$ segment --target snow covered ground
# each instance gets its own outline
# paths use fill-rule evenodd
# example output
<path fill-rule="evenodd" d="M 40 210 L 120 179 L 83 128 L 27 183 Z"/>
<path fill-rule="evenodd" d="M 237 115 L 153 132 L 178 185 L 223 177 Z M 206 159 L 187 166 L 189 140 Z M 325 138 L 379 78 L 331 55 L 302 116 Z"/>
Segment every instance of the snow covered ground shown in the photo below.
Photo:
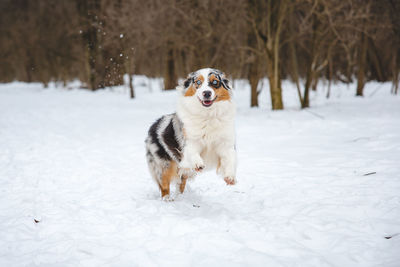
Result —
<path fill-rule="evenodd" d="M 136 77 L 137 99 L 128 100 L 126 88 L 114 88 L 93 93 L 85 90 L 58 88 L 43 89 L 39 84 L 12 83 L 0 85 L 0 266 L 339 266 L 400 266 L 400 97 L 390 95 L 390 84 L 368 83 L 365 98 L 354 98 L 355 86 L 333 85 L 331 99 L 325 100 L 323 90 L 312 96 L 312 109 L 299 111 L 295 89 L 290 83 L 283 83 L 286 111 L 270 112 L 267 89 L 261 95 L 261 109 L 249 109 L 249 87 L 242 81 L 235 81 L 235 97 L 238 104 L 237 129 L 238 165 L 238 184 L 230 188 L 212 172 L 204 173 L 188 184 L 188 190 L 172 202 L 161 202 L 157 187 L 150 178 L 145 161 L 144 140 L 148 127 L 160 115 L 174 111 L 176 92 L 159 92 L 160 81 Z"/>

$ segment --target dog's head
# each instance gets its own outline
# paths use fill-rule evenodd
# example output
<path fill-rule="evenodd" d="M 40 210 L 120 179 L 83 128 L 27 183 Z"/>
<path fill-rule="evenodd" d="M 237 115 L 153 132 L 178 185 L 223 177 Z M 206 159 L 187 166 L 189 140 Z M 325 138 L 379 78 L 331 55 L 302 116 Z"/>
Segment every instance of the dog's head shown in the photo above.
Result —
<path fill-rule="evenodd" d="M 216 69 L 205 68 L 189 74 L 187 78 L 183 84 L 183 95 L 186 97 L 193 97 L 197 98 L 202 105 L 207 108 L 220 101 L 231 101 L 231 89 L 229 80 L 226 78 L 224 73 Z"/>

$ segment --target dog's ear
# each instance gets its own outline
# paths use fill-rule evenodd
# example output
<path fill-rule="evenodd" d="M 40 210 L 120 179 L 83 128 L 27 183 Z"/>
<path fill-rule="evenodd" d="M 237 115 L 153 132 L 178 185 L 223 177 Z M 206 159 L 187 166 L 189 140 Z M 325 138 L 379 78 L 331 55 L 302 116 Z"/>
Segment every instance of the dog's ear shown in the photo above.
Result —
<path fill-rule="evenodd" d="M 183 83 L 178 86 L 177 89 L 183 93 L 183 95 L 186 91 L 194 82 L 195 73 L 193 72 L 191 73 L 187 76 L 187 77 L 183 82 Z"/>
<path fill-rule="evenodd" d="M 226 75 L 222 75 L 221 83 L 224 88 L 228 90 L 231 90 L 230 83 L 230 81 L 224 76 Z"/>
<path fill-rule="evenodd" d="M 193 77 L 191 77 L 189 76 L 184 82 L 183 84 L 185 89 L 187 89 L 193 82 Z"/>

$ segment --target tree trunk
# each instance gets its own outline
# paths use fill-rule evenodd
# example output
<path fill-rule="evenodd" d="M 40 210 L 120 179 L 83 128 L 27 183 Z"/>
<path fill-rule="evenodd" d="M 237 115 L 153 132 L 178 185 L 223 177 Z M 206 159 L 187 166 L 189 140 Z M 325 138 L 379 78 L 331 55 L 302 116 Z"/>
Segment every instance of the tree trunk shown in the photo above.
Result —
<path fill-rule="evenodd" d="M 29 64 L 25 67 L 26 73 L 26 82 L 31 83 L 32 81 L 32 74 L 31 72 L 32 68 Z"/>
<path fill-rule="evenodd" d="M 392 60 L 392 94 L 397 94 L 398 92 L 399 85 L 400 79 L 400 71 L 397 67 L 397 61 L 398 53 L 396 52 Z"/>
<path fill-rule="evenodd" d="M 363 91 L 365 83 L 365 70 L 367 51 L 367 39 L 364 33 L 362 31 L 360 41 L 360 45 L 358 61 L 358 68 L 357 81 L 357 85 L 356 96 L 363 96 Z"/>
<path fill-rule="evenodd" d="M 327 91 L 326 98 L 329 98 L 330 96 L 331 89 L 331 85 L 333 77 L 332 78 L 333 66 L 332 61 L 330 57 L 329 55 L 327 72 L 329 73 L 327 73 L 328 75 L 327 74 L 328 80 L 328 87 Z"/>
<path fill-rule="evenodd" d="M 272 110 L 280 110 L 284 109 L 283 105 L 282 96 L 281 82 L 280 75 L 280 67 L 279 63 L 280 55 L 280 42 L 281 28 L 284 18 L 285 14 L 283 6 L 287 4 L 285 1 L 281 1 L 279 9 L 280 10 L 279 14 L 282 17 L 278 18 L 278 23 L 275 35 L 275 39 L 273 41 L 273 49 L 272 54 L 273 60 L 272 71 L 269 73 L 273 75 L 270 79 L 270 89 L 272 105 Z"/>
<path fill-rule="evenodd" d="M 25 76 L 26 80 L 25 81 L 29 83 L 33 82 L 33 78 L 34 76 L 33 71 L 34 73 L 34 67 L 33 60 L 30 56 L 29 53 L 26 54 L 28 59 L 27 62 L 26 66 L 25 64 L 26 78 Z"/>
<path fill-rule="evenodd" d="M 82 38 L 86 49 L 86 53 L 87 75 L 89 84 L 89 88 L 94 91 L 102 86 L 98 72 L 96 68 L 97 64 L 99 64 L 98 59 L 98 46 L 99 48 L 96 24 L 98 19 L 97 14 L 100 9 L 100 1 L 98 0 L 77 1 L 77 5 L 81 19 L 81 23 L 84 29 L 85 29 L 82 34 Z"/>
<path fill-rule="evenodd" d="M 302 103 L 301 108 L 308 108 L 309 106 L 309 92 L 312 85 L 312 83 L 314 75 L 315 65 L 317 61 L 316 48 L 317 38 L 317 34 L 319 23 L 316 15 L 314 13 L 312 16 L 312 33 L 311 48 L 309 60 L 307 67 L 306 74 L 306 80 L 305 84 L 303 100 Z"/>
<path fill-rule="evenodd" d="M 129 80 L 130 96 L 131 99 L 135 98 L 135 94 L 133 84 L 133 78 L 130 72 L 129 74 L 128 72 Z"/>
<path fill-rule="evenodd" d="M 318 78 L 317 74 L 315 70 L 313 70 L 312 76 L 311 87 L 312 91 L 316 91 L 317 90 Z"/>
<path fill-rule="evenodd" d="M 302 103 L 301 108 L 308 108 L 309 106 L 309 90 L 311 86 L 312 76 L 312 72 L 311 68 L 312 64 L 309 65 L 309 70 L 307 72 L 306 81 L 304 90 L 304 94 Z"/>
<path fill-rule="evenodd" d="M 164 72 L 164 90 L 171 90 L 176 88 L 177 84 L 177 77 L 175 67 L 175 63 L 173 50 L 172 45 L 169 45 L 167 51 L 166 68 Z"/>
<path fill-rule="evenodd" d="M 282 93 L 280 76 L 279 69 L 279 50 L 277 49 L 273 52 L 275 52 L 274 59 L 273 72 L 273 76 L 271 81 L 273 86 L 271 88 L 270 86 L 271 96 L 273 96 L 272 105 L 272 109 L 275 110 L 279 110 L 283 109 Z M 279 43 L 274 46 L 279 47 Z"/>
<path fill-rule="evenodd" d="M 251 107 L 257 107 L 259 106 L 258 101 L 258 94 L 259 96 L 258 88 L 259 80 L 255 75 L 251 75 L 251 77 L 249 77 L 250 84 L 251 88 Z"/>
<path fill-rule="evenodd" d="M 400 75 L 399 76 L 399 71 L 396 71 L 398 72 L 393 74 L 393 78 L 392 91 L 391 89 L 392 93 L 393 94 L 397 95 L 398 94 L 398 90 L 400 81 L 399 77 Z M 394 72 L 396 72 L 395 70 Z"/>
<path fill-rule="evenodd" d="M 319 73 L 314 73 L 314 77 L 312 81 L 312 90 L 315 91 L 317 90 L 318 80 L 319 80 L 318 77 Z"/>
<path fill-rule="evenodd" d="M 260 66 L 259 59 L 256 55 L 255 57 L 255 61 L 250 64 L 250 67 L 248 77 L 251 88 L 251 107 L 257 107 L 259 106 L 258 99 L 259 92 L 258 90 L 258 86 L 260 78 Z"/>
<path fill-rule="evenodd" d="M 96 30 L 92 26 L 88 31 L 86 40 L 87 44 L 88 54 L 87 52 L 88 59 L 87 57 L 89 69 L 89 79 L 90 89 L 94 91 L 95 90 L 99 88 L 99 86 L 97 82 L 98 80 L 96 67 L 97 51 L 97 35 Z"/>
<path fill-rule="evenodd" d="M 281 85 L 279 74 L 275 68 L 276 64 L 270 60 L 267 62 L 268 68 L 268 76 L 270 88 L 270 94 L 271 98 L 272 110 L 282 110 L 283 108 L 282 94 Z"/>
<path fill-rule="evenodd" d="M 299 78 L 298 67 L 298 63 L 295 45 L 295 41 L 291 40 L 289 43 L 290 52 L 291 70 L 293 79 L 296 84 L 297 91 L 300 103 L 300 105 L 303 101 L 303 100 L 300 87 Z M 291 35 L 295 36 L 295 30 L 293 18 L 292 13 L 292 9 L 291 7 L 290 16 L 290 25 Z"/>
<path fill-rule="evenodd" d="M 130 97 L 131 99 L 135 98 L 135 93 L 133 84 L 134 64 L 134 49 L 132 48 L 130 49 L 123 49 L 123 52 L 125 56 L 124 61 L 124 73 L 128 75 L 129 80 L 128 80 L 130 91 Z M 131 51 L 131 53 L 128 52 Z"/>
<path fill-rule="evenodd" d="M 380 58 L 379 55 L 378 49 L 375 44 L 372 38 L 368 37 L 364 34 L 364 39 L 366 39 L 366 53 L 370 62 L 369 67 L 373 67 L 372 70 L 374 71 L 378 81 L 382 82 L 387 80 L 388 78 L 388 73 L 383 70 L 384 68 Z"/>
<path fill-rule="evenodd" d="M 277 79 L 273 76 L 270 76 L 269 78 L 270 90 L 272 106 L 272 110 L 281 110 L 283 109 L 282 92 L 281 87 L 280 83 L 281 84 L 280 80 L 275 80 Z"/>
<path fill-rule="evenodd" d="M 259 94 L 258 90 L 258 86 L 261 74 L 261 64 L 260 56 L 252 52 L 248 55 L 250 63 L 249 66 L 249 70 L 247 76 L 250 84 L 251 90 L 250 107 L 259 107 L 258 98 Z M 247 25 L 247 45 L 250 47 L 257 47 L 257 36 L 253 33 L 252 28 L 253 24 L 249 23 Z M 256 4 L 250 1 L 249 1 L 247 6 L 253 13 L 256 6 Z"/>

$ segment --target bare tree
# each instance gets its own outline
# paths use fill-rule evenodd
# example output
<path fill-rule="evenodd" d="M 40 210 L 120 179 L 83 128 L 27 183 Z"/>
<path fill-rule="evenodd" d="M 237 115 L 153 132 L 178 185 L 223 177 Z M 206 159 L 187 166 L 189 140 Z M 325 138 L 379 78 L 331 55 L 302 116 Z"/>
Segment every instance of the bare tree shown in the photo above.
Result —
<path fill-rule="evenodd" d="M 275 110 L 283 109 L 281 78 L 280 51 L 282 43 L 281 39 L 287 12 L 289 7 L 289 0 L 276 1 L 272 0 L 268 0 L 264 2 L 258 1 L 253 1 L 254 9 L 251 9 L 248 15 L 255 35 L 263 56 L 266 62 L 268 79 L 269 79 L 270 91 L 272 105 L 272 109 Z"/>

